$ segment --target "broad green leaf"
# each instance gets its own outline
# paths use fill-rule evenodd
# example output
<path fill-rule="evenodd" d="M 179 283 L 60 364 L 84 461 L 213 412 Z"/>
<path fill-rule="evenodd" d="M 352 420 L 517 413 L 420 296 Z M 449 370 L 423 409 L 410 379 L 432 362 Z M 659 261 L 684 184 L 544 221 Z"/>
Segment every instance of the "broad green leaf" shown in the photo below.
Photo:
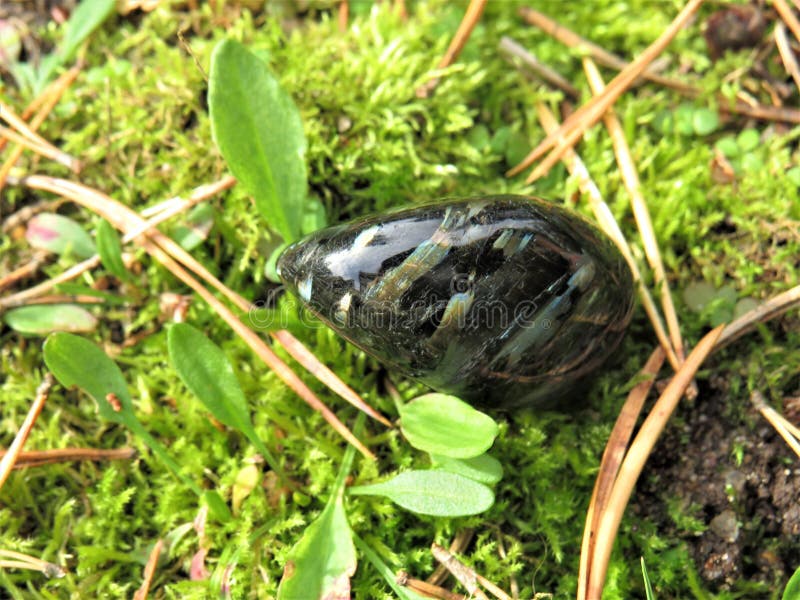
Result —
<path fill-rule="evenodd" d="M 209 81 L 209 107 L 214 140 L 232 172 L 249 193 L 254 196 L 257 208 L 270 226 L 288 242 L 296 240 L 300 234 L 306 197 L 306 169 L 305 162 L 306 142 L 299 112 L 291 97 L 284 91 L 265 63 L 236 41 L 228 39 L 217 45 L 212 54 Z"/>
<path fill-rule="evenodd" d="M 484 453 L 491 446 L 498 431 L 497 423 L 490 417 L 454 396 L 436 393 L 431 393 L 419 397 L 400 407 L 400 423 L 403 434 L 412 446 L 426 452 L 458 458 L 470 458 Z"/>
<path fill-rule="evenodd" d="M 790 578 L 785 588 L 782 596 L 782 600 L 797 600 L 800 596 L 800 568 L 798 568 Z"/>
<path fill-rule="evenodd" d="M 90 236 L 78 223 L 67 217 L 53 213 L 40 213 L 32 218 L 28 223 L 26 234 L 26 238 L 33 247 L 49 251 L 61 255 L 70 254 L 81 259 L 89 258 L 95 254 L 95 246 Z"/>
<path fill-rule="evenodd" d="M 439 470 L 404 471 L 386 482 L 362 486 L 354 486 L 348 490 L 351 495 L 380 495 L 388 498 L 409 511 L 421 514 L 446 517 L 456 517 L 474 515 L 488 510 L 494 504 L 494 494 L 490 488 L 462 475 Z"/>
<path fill-rule="evenodd" d="M 168 329 L 168 349 L 171 361 L 180 378 L 193 394 L 197 396 L 215 418 L 225 425 L 244 434 L 263 456 L 274 471 L 281 473 L 278 463 L 258 436 L 252 424 L 246 399 L 230 363 L 221 349 L 196 328 L 184 323 L 176 323 Z"/>
<path fill-rule="evenodd" d="M 440 455 L 432 454 L 431 458 L 436 468 L 459 474 L 484 484 L 493 485 L 501 480 L 503 473 L 502 463 L 487 453 L 477 456 L 465 459 L 461 459 Z"/>
<path fill-rule="evenodd" d="M 344 508 L 344 486 L 355 456 L 355 447 L 349 444 L 330 498 L 320 516 L 306 528 L 301 538 L 289 552 L 283 575 L 278 590 L 278 600 L 342 600 L 350 598 L 350 578 L 355 572 L 357 561 L 352 536 Z M 361 431 L 364 419 L 361 413 L 354 429 L 358 435 Z"/>
<path fill-rule="evenodd" d="M 113 360 L 109 358 L 103 350 L 84 338 L 67 333 L 57 333 L 48 337 L 44 344 L 44 360 L 50 370 L 64 387 L 77 386 L 90 395 L 97 404 L 100 416 L 113 422 L 130 426 L 132 422 L 138 422 L 133 412 L 132 401 L 122 372 Z M 108 394 L 113 394 L 118 404 L 117 409 L 108 399 Z"/>
<path fill-rule="evenodd" d="M 715 131 L 719 125 L 719 117 L 716 111 L 708 108 L 703 107 L 695 110 L 693 114 L 692 121 L 694 132 L 700 136 L 706 136 Z"/>
<path fill-rule="evenodd" d="M 43 335 L 59 331 L 66 332 L 84 332 L 95 331 L 97 324 L 97 320 L 90 312 L 79 306 L 68 304 L 53 304 L 51 305 L 32 305 L 10 310 L 5 314 L 5 322 L 15 331 L 28 334 Z"/>
<path fill-rule="evenodd" d="M 97 251 L 104 267 L 111 273 L 122 280 L 130 280 L 130 274 L 125 265 L 122 258 L 122 249 L 119 237 L 116 231 L 110 223 L 104 219 L 98 223 L 96 234 Z"/>

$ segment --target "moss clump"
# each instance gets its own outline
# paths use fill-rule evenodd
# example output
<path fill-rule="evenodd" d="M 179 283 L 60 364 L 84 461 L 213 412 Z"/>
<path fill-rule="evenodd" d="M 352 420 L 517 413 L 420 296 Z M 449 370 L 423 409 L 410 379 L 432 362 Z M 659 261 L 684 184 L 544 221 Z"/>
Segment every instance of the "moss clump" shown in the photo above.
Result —
<path fill-rule="evenodd" d="M 511 35 L 574 82 L 586 100 L 589 95 L 576 54 L 519 21 L 511 4 L 491 3 L 458 63 L 446 71 L 433 97 L 420 101 L 413 90 L 429 76 L 464 8 L 434 1 L 414 5 L 406 22 L 386 3 L 366 8 L 357 2 L 347 31 L 339 33 L 334 16 L 324 5 L 307 18 L 289 23 L 289 12 L 252 15 L 229 7 L 178 13 L 165 5 L 148 14 L 107 24 L 90 42 L 86 69 L 43 128 L 43 134 L 86 162 L 82 180 L 139 209 L 220 177 L 226 170 L 210 139 L 203 74 L 176 38 L 181 30 L 200 65 L 207 66 L 213 44 L 228 35 L 242 40 L 267 61 L 299 105 L 306 126 L 311 193 L 323 201 L 330 221 L 439 196 L 510 192 L 534 193 L 561 201 L 577 189 L 560 165 L 534 187 L 503 175 L 542 133 L 532 108 L 539 99 L 555 105 L 562 96 L 526 80 L 500 58 L 496 49 L 501 35 Z M 220 344 L 234 363 L 251 404 L 258 435 L 279 451 L 285 467 L 304 489 L 282 496 L 267 479 L 246 498 L 233 524 L 208 523 L 202 542 L 189 526 L 198 512 L 197 501 L 126 431 L 99 423 L 87 398 L 56 388 L 28 442 L 27 448 L 135 446 L 141 453 L 134 461 L 109 464 L 78 463 L 14 472 L 0 493 L 0 545 L 68 565 L 70 575 L 50 582 L 24 571 L 0 570 L 0 585 L 13 597 L 130 597 L 141 581 L 142 566 L 155 539 L 170 540 L 153 585 L 167 598 L 205 598 L 227 581 L 234 597 L 273 598 L 288 549 L 321 509 L 343 453 L 341 440 L 252 356 L 203 304 L 195 303 L 186 318 Z M 514 575 L 523 598 L 542 591 L 566 598 L 575 590 L 581 531 L 597 463 L 620 401 L 655 341 L 640 310 L 622 350 L 588 394 L 590 408 L 570 416 L 521 414 L 505 422 L 496 450 L 510 473 L 498 486 L 498 503 L 487 515 L 455 521 L 418 518 L 377 499 L 348 500 L 351 525 L 389 565 L 423 576 L 434 567 L 428 548 L 432 539 L 446 545 L 458 529 L 474 526 L 477 536 L 467 558 L 482 574 L 505 588 Z M 762 299 L 797 283 L 798 237 L 790 234 L 800 218 L 796 179 L 784 175 L 797 160 L 796 134 L 753 123 L 761 142 L 744 153 L 735 183 L 716 183 L 710 175 L 715 143 L 744 129 L 741 119 L 731 119 L 706 135 L 658 130 L 659 114 L 686 102 L 669 92 L 647 85 L 627 94 L 615 105 L 628 134 L 674 290 L 703 278 L 717 286 L 731 282 L 739 296 Z M 256 457 L 242 436 L 217 429 L 167 366 L 159 294 L 188 291 L 143 255 L 136 288 L 122 289 L 132 301 L 122 308 L 103 308 L 98 335 L 126 372 L 144 426 L 165 443 L 188 476 L 229 496 L 239 470 Z M 193 253 L 235 290 L 254 299 L 263 296 L 269 234 L 245 194 L 236 188 L 214 203 L 215 226 L 209 240 Z M 684 543 L 661 535 L 657 524 L 627 516 L 609 572 L 607 598 L 625 598 L 642 592 L 637 558 L 643 553 L 659 597 L 685 597 L 700 593 Z M 572 4 L 555 16 L 567 26 L 621 55 L 632 57 L 660 34 L 675 10 L 653 11 L 650 2 L 599 2 Z M 797 334 L 784 325 L 766 327 L 711 364 L 734 382 L 731 405 L 743 406 L 750 389 L 764 383 L 735 358 L 763 352 L 769 389 L 775 398 L 796 390 Z M 20 425 L 43 371 L 39 341 L 0 329 L 0 440 L 6 446 Z M 296 328 L 296 334 L 374 406 L 394 415 L 376 364 L 325 329 Z M 707 94 L 691 107 L 712 106 L 721 76 L 749 63 L 747 52 L 730 55 L 715 65 L 707 58 L 697 23 L 679 35 L 668 52 L 695 73 Z M 606 133 L 596 127 L 578 150 L 631 240 L 636 233 Z M 380 454 L 380 465 L 357 461 L 354 480 L 366 481 L 389 469 L 428 465 L 394 433 L 370 425 L 366 437 Z M 385 582 L 363 561 L 352 585 L 357 598 L 391 597 Z M 27 259 L 29 251 L 21 238 L 0 237 L 4 268 Z M 189 563 L 201 545 L 207 548 L 212 583 L 188 580 Z M 709 326 L 702 317 L 681 309 L 686 337 L 695 342 Z M 34 199 L 29 194 L 12 188 L 1 202 L 10 211 Z M 355 412 L 304 377 L 350 423 Z M 141 337 L 133 347 L 113 344 L 114 330 Z M 30 161 L 24 170 L 64 175 L 56 166 Z M 401 381 L 401 393 L 410 398 L 421 388 Z M 65 265 L 52 263 L 44 272 L 56 275 Z M 72 215 L 90 224 L 92 216 L 75 210 Z M 93 284 L 99 271 L 81 282 Z"/>

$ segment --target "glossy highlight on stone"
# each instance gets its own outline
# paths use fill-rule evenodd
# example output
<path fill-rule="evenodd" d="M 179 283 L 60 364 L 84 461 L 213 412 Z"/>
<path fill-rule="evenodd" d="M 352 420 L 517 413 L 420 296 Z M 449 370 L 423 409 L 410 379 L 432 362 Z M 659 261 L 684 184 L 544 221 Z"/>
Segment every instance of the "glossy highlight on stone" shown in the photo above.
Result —
<path fill-rule="evenodd" d="M 633 282 L 625 261 L 607 237 L 579 215 L 535 197 L 505 195 L 445 201 L 368 217 L 318 231 L 287 248 L 278 261 L 279 276 L 310 310 L 341 335 L 388 366 L 439 391 L 455 394 L 482 407 L 551 406 L 567 401 L 573 387 L 604 362 L 622 338 L 633 308 Z"/>

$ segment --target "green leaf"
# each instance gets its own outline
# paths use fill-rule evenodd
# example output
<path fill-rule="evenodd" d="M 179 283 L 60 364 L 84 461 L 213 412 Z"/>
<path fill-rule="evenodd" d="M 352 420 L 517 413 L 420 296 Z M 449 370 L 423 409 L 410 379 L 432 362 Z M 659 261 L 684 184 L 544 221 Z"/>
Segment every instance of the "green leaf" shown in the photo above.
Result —
<path fill-rule="evenodd" d="M 231 364 L 221 349 L 197 329 L 185 323 L 176 323 L 169 327 L 167 336 L 170 359 L 180 378 L 193 394 L 198 397 L 215 418 L 225 425 L 245 435 L 263 456 L 274 471 L 281 473 L 278 463 L 258 436 L 252 424 L 245 396 L 236 377 Z"/>
<path fill-rule="evenodd" d="M 110 223 L 104 219 L 98 223 L 96 234 L 97 250 L 104 267 L 111 273 L 120 279 L 128 281 L 132 278 L 122 259 L 122 249 L 119 237 L 116 231 Z"/>
<path fill-rule="evenodd" d="M 132 402 L 128 390 L 126 382 L 120 369 L 99 347 L 82 337 L 66 333 L 57 333 L 48 337 L 44 345 L 44 360 L 50 370 L 64 387 L 77 386 L 90 395 L 97 404 L 100 416 L 110 421 L 130 426 L 133 421 L 138 422 L 133 412 Z M 108 394 L 114 394 L 118 403 L 118 410 L 108 400 Z"/>
<path fill-rule="evenodd" d="M 489 416 L 475 409 L 455 396 L 436 393 L 431 393 L 419 397 L 400 407 L 401 427 L 403 433 L 411 445 L 418 449 L 434 454 L 438 454 L 456 458 L 470 458 L 484 453 L 491 446 L 498 431 L 497 423 Z"/>
<path fill-rule="evenodd" d="M 57 67 L 72 60 L 81 44 L 87 39 L 89 35 L 111 15 L 116 5 L 116 0 L 82 0 L 72 13 L 66 25 L 67 29 L 63 40 L 57 53 L 46 56 L 40 67 L 36 83 L 37 89 L 41 90 L 49 80 Z"/>
<path fill-rule="evenodd" d="M 307 527 L 301 538 L 289 552 L 278 591 L 278 600 L 333 600 L 350 598 L 350 578 L 355 572 L 357 560 L 351 532 L 346 516 L 343 499 L 346 479 L 351 469 L 355 455 L 355 447 L 349 444 L 330 498 L 320 516 Z M 361 432 L 365 416 L 360 414 L 354 429 L 357 434 Z"/>
<path fill-rule="evenodd" d="M 63 386 L 68 387 L 77 386 L 90 395 L 96 403 L 101 417 L 127 427 L 145 443 L 151 450 L 172 472 L 179 479 L 199 497 L 204 497 L 214 515 L 224 522 L 230 520 L 231 514 L 224 502 L 214 493 L 205 494 L 191 479 L 181 473 L 180 467 L 157 440 L 145 429 L 135 415 L 125 379 L 119 367 L 97 346 L 84 338 L 67 333 L 57 333 L 49 336 L 44 345 L 44 360 L 50 370 Z"/>
<path fill-rule="evenodd" d="M 91 313 L 79 306 L 67 304 L 53 304 L 51 305 L 34 305 L 22 307 L 8 311 L 5 316 L 5 321 L 9 327 L 18 332 L 27 334 L 44 335 L 58 331 L 67 332 L 84 332 L 95 331 L 97 324 L 97 320 Z"/>
<path fill-rule="evenodd" d="M 692 123 L 695 134 L 702 136 L 708 135 L 716 130 L 719 125 L 719 117 L 716 111 L 708 108 L 699 108 L 694 111 L 692 118 Z"/>
<path fill-rule="evenodd" d="M 299 111 L 289 95 L 284 91 L 265 63 L 236 41 L 228 39 L 217 45 L 212 54 L 209 81 L 209 106 L 214 140 L 232 172 L 249 193 L 254 196 L 257 208 L 269 225 L 289 242 L 296 240 L 300 233 L 306 197 L 306 170 L 305 161 L 306 143 Z"/>
<path fill-rule="evenodd" d="M 745 129 L 740 132 L 737 137 L 737 145 L 742 153 L 746 153 L 754 150 L 760 145 L 760 133 L 756 130 L 751 128 L 749 129 Z"/>
<path fill-rule="evenodd" d="M 432 454 L 431 457 L 435 467 L 450 472 L 458 474 L 488 485 L 493 485 L 501 480 L 503 473 L 502 463 L 487 453 L 477 456 L 465 459 L 461 459 L 440 455 Z"/>
<path fill-rule="evenodd" d="M 171 232 L 171 237 L 185 250 L 190 251 L 204 242 L 207 238 L 214 224 L 214 210 L 209 204 L 202 204 L 193 208 L 187 215 L 182 223 L 176 225 Z"/>
<path fill-rule="evenodd" d="M 797 600 L 800 596 L 800 568 L 798 568 L 790 578 L 785 588 L 782 596 L 782 600 Z"/>
<path fill-rule="evenodd" d="M 95 246 L 90 236 L 78 223 L 67 217 L 53 213 L 40 213 L 32 218 L 28 223 L 26 231 L 26 238 L 33 247 L 49 251 L 61 255 L 66 255 L 70 254 L 81 259 L 89 258 L 95 254 Z"/>
<path fill-rule="evenodd" d="M 60 48 L 60 53 L 63 61 L 68 61 L 72 59 L 79 46 L 86 40 L 91 33 L 111 15 L 115 8 L 116 4 L 115 0 L 82 0 L 72 13 L 67 24 L 67 31 Z"/>
<path fill-rule="evenodd" d="M 465 476 L 440 470 L 420 470 L 416 471 L 406 471 L 384 482 L 368 485 L 351 487 L 348 492 L 352 495 L 379 495 L 387 497 L 403 508 L 416 513 L 435 516 L 454 517 L 474 515 L 488 510 L 494 504 L 494 494 L 490 488 Z"/>

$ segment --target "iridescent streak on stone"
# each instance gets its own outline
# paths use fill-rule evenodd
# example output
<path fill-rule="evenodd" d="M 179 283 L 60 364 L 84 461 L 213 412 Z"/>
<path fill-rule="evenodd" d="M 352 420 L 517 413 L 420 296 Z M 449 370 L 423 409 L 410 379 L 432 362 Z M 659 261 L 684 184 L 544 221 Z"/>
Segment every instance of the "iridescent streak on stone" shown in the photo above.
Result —
<path fill-rule="evenodd" d="M 456 394 L 480 405 L 507 408 L 520 405 L 540 406 L 563 400 L 571 387 L 599 366 L 618 344 L 630 319 L 633 303 L 633 281 L 624 259 L 608 239 L 589 222 L 563 208 L 533 197 L 498 196 L 475 199 L 451 200 L 362 219 L 316 232 L 288 248 L 278 261 L 279 274 L 292 292 L 303 299 L 307 307 L 344 337 L 389 366 L 440 391 Z"/>

